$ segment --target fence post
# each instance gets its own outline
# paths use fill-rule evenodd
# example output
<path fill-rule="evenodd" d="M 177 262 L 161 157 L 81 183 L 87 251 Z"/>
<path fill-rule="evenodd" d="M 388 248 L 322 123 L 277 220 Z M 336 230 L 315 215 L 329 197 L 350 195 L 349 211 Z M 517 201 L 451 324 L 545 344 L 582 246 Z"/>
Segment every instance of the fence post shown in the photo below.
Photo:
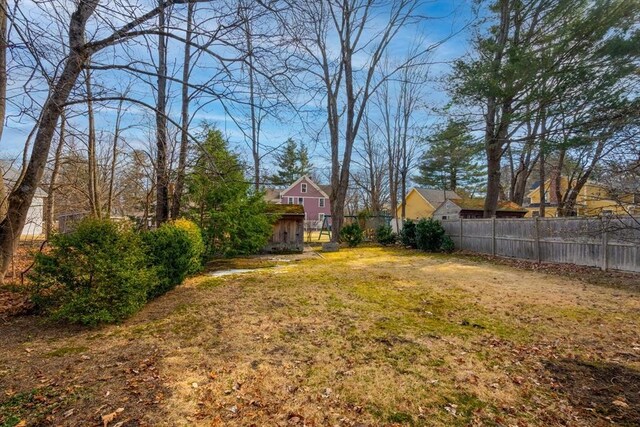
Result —
<path fill-rule="evenodd" d="M 536 216 L 535 219 L 535 248 L 536 260 L 539 265 L 541 262 L 540 239 L 540 234 L 539 225 L 540 217 Z"/>
<path fill-rule="evenodd" d="M 492 223 L 492 256 L 495 256 L 496 254 L 496 218 L 494 215 L 491 219 Z"/>
<path fill-rule="evenodd" d="M 603 228 L 602 235 L 602 270 L 607 272 L 608 268 L 608 233 L 606 229 L 607 228 Z"/>
<path fill-rule="evenodd" d="M 463 219 L 461 216 L 459 219 L 459 240 L 460 248 L 462 251 L 463 247 Z"/>

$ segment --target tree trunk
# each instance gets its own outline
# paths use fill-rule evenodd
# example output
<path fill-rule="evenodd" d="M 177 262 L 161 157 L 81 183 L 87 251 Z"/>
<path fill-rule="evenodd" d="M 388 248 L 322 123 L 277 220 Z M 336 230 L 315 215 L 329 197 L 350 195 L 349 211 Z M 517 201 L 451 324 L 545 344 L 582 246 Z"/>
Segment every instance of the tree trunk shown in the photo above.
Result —
<path fill-rule="evenodd" d="M 158 227 L 164 223 L 168 218 L 169 211 L 168 188 L 168 174 L 167 153 L 168 149 L 167 140 L 167 121 L 166 117 L 167 55 L 166 36 L 162 33 L 166 28 L 164 9 L 158 15 L 158 26 L 161 32 L 158 37 L 158 70 L 157 85 L 156 130 L 157 145 L 156 162 L 156 226 Z M 160 6 L 163 0 L 159 0 Z"/>
<path fill-rule="evenodd" d="M 494 217 L 496 212 L 500 194 L 501 186 L 500 180 L 501 176 L 501 162 L 503 149 L 508 133 L 508 127 L 509 113 L 511 101 L 507 97 L 503 100 L 501 106 L 498 105 L 498 97 L 491 95 L 487 101 L 487 112 L 485 118 L 485 148 L 487 160 L 487 186 L 484 210 L 484 218 Z M 493 75 L 498 76 L 500 70 L 508 39 L 510 23 L 510 0 L 500 0 L 498 4 L 500 8 L 500 23 L 496 37 L 496 44 L 495 53 L 491 65 Z M 500 114 L 497 113 L 500 106 Z"/>
<path fill-rule="evenodd" d="M 546 156 L 544 151 L 545 147 L 543 142 L 541 142 L 539 160 L 539 177 L 540 183 L 539 192 L 540 200 L 539 213 L 540 217 L 545 217 L 546 213 L 546 169 L 545 164 L 546 160 Z"/>
<path fill-rule="evenodd" d="M 8 5 L 6 0 L 0 0 L 0 141 L 1 143 L 6 113 L 7 73 L 7 31 L 7 14 L 6 14 Z M 0 169 L 0 220 L 6 215 L 7 207 L 8 207 L 6 189 L 3 176 L 5 171 Z"/>
<path fill-rule="evenodd" d="M 189 140 L 189 123 L 190 119 L 189 114 L 189 81 L 191 65 L 191 59 L 190 42 L 192 38 L 192 23 L 195 5 L 194 3 L 189 3 L 187 10 L 187 25 L 185 38 L 188 42 L 184 45 L 183 76 L 181 100 L 182 104 L 181 113 L 181 137 L 178 164 L 175 186 L 171 208 L 171 218 L 176 219 L 180 216 L 182 195 L 184 188 L 185 174 Z"/>
<path fill-rule="evenodd" d="M 566 147 L 562 147 L 559 152 L 558 159 L 556 167 L 556 172 L 553 177 L 554 181 L 554 188 L 557 210 L 557 215 L 561 217 L 560 213 L 563 199 L 561 184 L 562 184 L 562 172 L 564 164 L 566 153 Z"/>
<path fill-rule="evenodd" d="M 2 259 L 2 269 L 0 276 L 4 277 L 10 265 L 12 256 L 24 226 L 29 208 L 36 190 L 41 180 L 46 164 L 52 139 L 64 105 L 82 70 L 83 65 L 88 58 L 88 51 L 84 45 L 86 22 L 95 10 L 98 4 L 98 0 L 87 0 L 79 2 L 71 17 L 69 28 L 69 40 L 70 50 L 59 78 L 53 87 L 43 107 L 34 142 L 31 157 L 21 181 L 12 191 L 10 195 L 7 215 L 0 224 L 0 255 Z"/>
<path fill-rule="evenodd" d="M 260 186 L 260 162 L 259 129 L 255 108 L 255 88 L 253 63 L 253 56 L 252 33 L 249 18 L 245 15 L 244 22 L 248 64 L 249 87 L 250 103 L 250 109 L 252 154 L 254 166 L 254 182 L 255 190 L 259 192 Z"/>
<path fill-rule="evenodd" d="M 487 168 L 487 186 L 484 210 L 484 218 L 490 218 L 495 216 L 500 193 L 501 165 L 501 156 L 502 148 L 498 141 L 490 140 L 486 146 Z"/>
<path fill-rule="evenodd" d="M 596 165 L 601 158 L 605 145 L 605 140 L 598 141 L 593 157 L 587 167 L 578 178 L 575 185 L 567 190 L 568 192 L 565 196 L 561 207 L 559 204 L 558 210 L 559 216 L 570 216 L 574 214 L 577 202 L 577 199 L 584 186 L 588 181 Z"/>
<path fill-rule="evenodd" d="M 98 193 L 98 179 L 97 164 L 96 143 L 95 120 L 93 106 L 91 79 L 91 75 L 88 67 L 85 71 L 85 83 L 87 99 L 87 108 L 89 129 L 88 130 L 88 184 L 88 188 L 89 204 L 92 216 L 96 218 L 101 218 L 101 213 L 100 198 Z"/>
<path fill-rule="evenodd" d="M 62 111 L 59 135 L 59 141 L 55 153 L 53 166 L 47 194 L 44 212 L 45 220 L 45 238 L 49 241 L 53 229 L 55 202 L 55 195 L 57 188 L 57 179 L 60 168 L 60 161 L 65 141 L 66 121 L 64 113 Z"/>
<path fill-rule="evenodd" d="M 122 115 L 123 100 L 120 100 L 118 106 L 112 148 L 112 153 L 110 173 L 108 193 L 106 213 L 106 217 L 110 218 L 112 211 L 113 195 L 117 158 L 118 142 L 120 134 L 121 115 Z"/>
<path fill-rule="evenodd" d="M 401 191 L 402 195 L 401 200 L 402 205 L 401 206 L 401 214 L 403 221 L 406 217 L 406 205 L 407 175 L 407 171 L 403 169 L 401 173 Z"/>

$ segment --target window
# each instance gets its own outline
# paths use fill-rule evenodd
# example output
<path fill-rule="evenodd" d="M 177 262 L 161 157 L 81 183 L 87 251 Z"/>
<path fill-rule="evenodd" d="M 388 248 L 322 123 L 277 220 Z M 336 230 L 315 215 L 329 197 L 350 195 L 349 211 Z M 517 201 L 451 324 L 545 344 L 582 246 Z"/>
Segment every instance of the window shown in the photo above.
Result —
<path fill-rule="evenodd" d="M 323 208 L 324 206 L 325 208 L 325 198 L 320 198 L 319 201 L 319 207 Z"/>
<path fill-rule="evenodd" d="M 321 224 L 324 222 L 325 214 L 323 213 L 319 213 L 318 215 L 318 219 Z"/>
<path fill-rule="evenodd" d="M 442 218 L 442 220 L 447 220 L 447 216 L 445 215 L 443 215 Z"/>
<path fill-rule="evenodd" d="M 294 198 L 292 197 L 288 197 L 288 204 L 294 204 Z"/>
<path fill-rule="evenodd" d="M 304 198 L 300 197 L 299 199 L 298 197 L 298 204 L 303 205 L 304 203 Z"/>
<path fill-rule="evenodd" d="M 307 193 L 307 185 L 306 183 L 302 183 L 301 186 L 301 192 L 303 193 Z"/>

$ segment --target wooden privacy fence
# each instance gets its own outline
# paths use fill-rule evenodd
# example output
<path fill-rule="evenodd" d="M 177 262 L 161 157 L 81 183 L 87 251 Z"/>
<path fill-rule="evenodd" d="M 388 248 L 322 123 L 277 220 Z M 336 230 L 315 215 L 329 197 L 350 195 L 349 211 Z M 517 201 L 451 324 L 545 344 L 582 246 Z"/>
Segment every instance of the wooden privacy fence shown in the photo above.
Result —
<path fill-rule="evenodd" d="M 476 219 L 442 220 L 443 226 L 457 248 L 497 256 L 525 259 L 540 262 L 563 263 L 599 267 L 605 270 L 610 269 L 633 272 L 640 272 L 640 218 L 622 217 L 564 218 Z"/>

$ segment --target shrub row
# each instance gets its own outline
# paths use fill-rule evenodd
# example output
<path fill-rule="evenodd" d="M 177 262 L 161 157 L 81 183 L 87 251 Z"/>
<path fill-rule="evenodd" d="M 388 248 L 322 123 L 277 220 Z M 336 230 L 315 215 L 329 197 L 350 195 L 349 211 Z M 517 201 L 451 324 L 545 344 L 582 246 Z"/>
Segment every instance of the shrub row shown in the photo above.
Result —
<path fill-rule="evenodd" d="M 454 247 L 453 242 L 450 237 L 445 235 L 445 231 L 440 222 L 430 218 L 428 219 L 422 218 L 417 223 L 411 220 L 406 220 L 403 225 L 403 228 L 400 234 L 401 245 L 429 252 L 435 252 L 440 251 L 449 252 L 453 251 Z"/>
<path fill-rule="evenodd" d="M 398 239 L 403 246 L 414 248 L 429 252 L 435 252 L 442 251 L 449 252 L 454 249 L 453 243 L 449 237 L 445 235 L 445 231 L 440 222 L 436 220 L 423 218 L 417 222 L 410 220 L 405 221 L 401 232 L 399 236 L 395 233 L 390 225 L 382 225 L 376 230 L 375 237 L 377 242 L 384 246 L 395 244 Z M 353 247 L 359 245 L 363 240 L 363 230 L 356 221 L 343 227 L 340 235 L 342 241 Z"/>
<path fill-rule="evenodd" d="M 201 268 L 204 245 L 200 231 L 194 223 L 184 220 L 165 224 L 156 230 L 137 233 L 129 227 L 106 220 L 87 219 L 79 223 L 74 233 L 54 235 L 50 242 L 51 251 L 37 254 L 33 272 L 30 277 L 32 282 L 32 299 L 37 308 L 55 319 L 89 325 L 119 321 L 136 312 L 149 300 L 163 294 L 181 283 L 188 274 L 196 272 Z"/>

